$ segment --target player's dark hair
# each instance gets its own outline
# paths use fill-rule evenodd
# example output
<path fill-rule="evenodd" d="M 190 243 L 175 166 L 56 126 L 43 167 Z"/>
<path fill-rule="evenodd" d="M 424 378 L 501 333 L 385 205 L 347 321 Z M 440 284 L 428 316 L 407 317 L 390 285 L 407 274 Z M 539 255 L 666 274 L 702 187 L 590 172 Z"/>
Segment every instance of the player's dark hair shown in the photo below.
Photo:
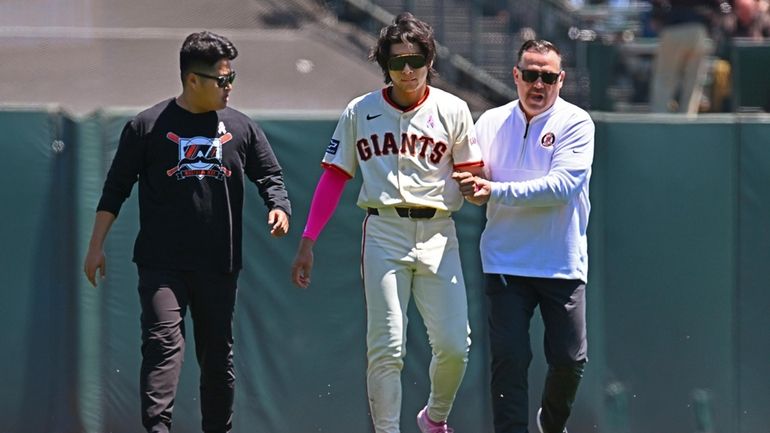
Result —
<path fill-rule="evenodd" d="M 370 50 L 369 60 L 378 63 L 383 72 L 385 84 L 389 84 L 391 80 L 388 69 L 388 61 L 391 55 L 390 51 L 392 44 L 405 43 L 411 43 L 417 45 L 424 56 L 429 66 L 427 82 L 431 83 L 431 78 L 438 73 L 433 68 L 433 63 L 436 58 L 436 49 L 433 30 L 430 25 L 418 19 L 409 12 L 403 12 L 394 19 L 394 23 L 381 29 L 377 44 Z"/>
<path fill-rule="evenodd" d="M 180 67 L 181 77 L 183 81 L 186 74 L 194 70 L 199 69 L 207 70 L 223 59 L 234 60 L 238 55 L 238 51 L 229 39 L 217 34 L 207 31 L 189 34 L 182 45 L 180 52 Z"/>
<path fill-rule="evenodd" d="M 550 51 L 556 53 L 559 59 L 561 65 L 561 54 L 558 48 L 552 43 L 546 40 L 535 40 L 531 39 L 524 42 L 518 51 L 517 62 L 516 64 L 519 65 L 522 59 L 524 53 L 528 51 L 533 51 L 542 54 L 546 54 Z"/>

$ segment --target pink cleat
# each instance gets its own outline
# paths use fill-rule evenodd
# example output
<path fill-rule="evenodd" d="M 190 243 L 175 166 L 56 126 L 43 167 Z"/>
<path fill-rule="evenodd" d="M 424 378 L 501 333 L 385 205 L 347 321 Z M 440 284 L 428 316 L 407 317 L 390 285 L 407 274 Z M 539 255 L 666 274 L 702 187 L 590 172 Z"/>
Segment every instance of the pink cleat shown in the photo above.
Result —
<path fill-rule="evenodd" d="M 422 433 L 453 433 L 454 431 L 452 428 L 448 427 L 446 422 L 435 422 L 431 420 L 428 416 L 427 411 L 427 405 L 418 413 L 417 418 L 417 424 L 421 432 Z"/>

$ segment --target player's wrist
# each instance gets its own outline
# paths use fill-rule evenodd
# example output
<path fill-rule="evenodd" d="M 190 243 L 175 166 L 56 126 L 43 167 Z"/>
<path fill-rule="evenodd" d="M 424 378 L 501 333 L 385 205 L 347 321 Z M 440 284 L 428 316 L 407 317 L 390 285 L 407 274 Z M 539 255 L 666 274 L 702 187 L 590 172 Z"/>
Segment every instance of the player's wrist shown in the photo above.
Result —
<path fill-rule="evenodd" d="M 302 250 L 312 250 L 313 247 L 316 241 L 316 239 L 311 237 L 304 234 L 303 235 L 300 241 L 299 249 Z"/>

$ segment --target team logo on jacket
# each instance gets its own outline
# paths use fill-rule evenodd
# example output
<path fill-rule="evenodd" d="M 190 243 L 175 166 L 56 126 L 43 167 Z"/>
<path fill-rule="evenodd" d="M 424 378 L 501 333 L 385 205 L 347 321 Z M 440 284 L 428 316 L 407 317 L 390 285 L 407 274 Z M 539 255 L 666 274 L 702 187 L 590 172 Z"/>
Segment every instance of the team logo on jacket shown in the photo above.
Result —
<path fill-rule="evenodd" d="M 556 139 L 554 133 L 550 132 L 547 132 L 541 139 L 541 146 L 545 148 L 548 148 L 554 145 Z"/>
<path fill-rule="evenodd" d="M 198 136 L 190 138 L 182 138 L 170 131 L 166 137 L 178 145 L 179 153 L 179 161 L 177 165 L 167 170 L 166 175 L 175 177 L 180 180 L 190 177 L 196 177 L 200 180 L 206 177 L 212 177 L 221 180 L 231 175 L 231 170 L 222 165 L 222 145 L 234 138 L 231 133 L 227 133 L 217 138 L 210 138 Z"/>

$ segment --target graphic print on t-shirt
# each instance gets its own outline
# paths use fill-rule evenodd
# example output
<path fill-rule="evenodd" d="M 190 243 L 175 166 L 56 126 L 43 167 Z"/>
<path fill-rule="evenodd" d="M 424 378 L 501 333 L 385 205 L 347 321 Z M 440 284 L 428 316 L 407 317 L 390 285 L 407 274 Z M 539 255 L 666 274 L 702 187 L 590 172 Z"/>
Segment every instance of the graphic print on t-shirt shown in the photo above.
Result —
<path fill-rule="evenodd" d="M 166 137 L 178 145 L 179 151 L 179 163 L 165 172 L 169 176 L 176 175 L 177 180 L 181 180 L 190 177 L 196 177 L 200 180 L 206 177 L 213 177 L 220 180 L 231 175 L 231 171 L 222 165 L 222 145 L 234 138 L 231 133 L 227 133 L 217 138 L 211 138 L 199 136 L 188 138 L 182 138 L 172 132 L 167 132 Z"/>

